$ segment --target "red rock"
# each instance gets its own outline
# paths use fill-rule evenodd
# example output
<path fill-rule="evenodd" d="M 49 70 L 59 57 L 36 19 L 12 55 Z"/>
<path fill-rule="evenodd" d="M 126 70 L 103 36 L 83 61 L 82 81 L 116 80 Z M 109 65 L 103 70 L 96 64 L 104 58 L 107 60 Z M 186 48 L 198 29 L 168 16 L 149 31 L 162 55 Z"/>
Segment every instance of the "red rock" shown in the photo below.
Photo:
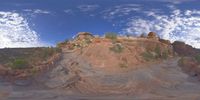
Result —
<path fill-rule="evenodd" d="M 2 65 L 0 63 L 0 75 L 6 75 L 8 70 L 9 69 L 7 69 Z"/>
<path fill-rule="evenodd" d="M 183 56 L 194 56 L 200 53 L 200 50 L 196 49 L 191 46 L 186 44 L 183 42 L 179 41 L 175 41 L 172 45 L 173 45 L 173 48 L 176 53 L 178 53 L 178 55 Z"/>
<path fill-rule="evenodd" d="M 156 33 L 154 32 L 149 32 L 147 36 L 147 38 L 152 39 L 159 40 L 159 39 Z"/>

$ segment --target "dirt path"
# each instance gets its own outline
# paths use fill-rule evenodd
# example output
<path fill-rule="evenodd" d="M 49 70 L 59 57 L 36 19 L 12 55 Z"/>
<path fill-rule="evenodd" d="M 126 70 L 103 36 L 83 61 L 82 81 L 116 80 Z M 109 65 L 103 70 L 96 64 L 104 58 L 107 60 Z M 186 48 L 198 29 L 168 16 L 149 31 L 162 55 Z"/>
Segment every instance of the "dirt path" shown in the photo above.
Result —
<path fill-rule="evenodd" d="M 76 55 L 72 53 L 63 53 L 61 61 L 50 71 L 38 77 L 27 80 L 21 80 L 12 84 L 4 81 L 0 78 L 0 100 L 123 100 L 185 100 L 200 100 L 200 83 L 186 74 L 182 72 L 180 68 L 177 65 L 178 58 L 171 59 L 165 61 L 160 64 L 156 64 L 139 68 L 135 70 L 131 70 L 120 73 L 107 73 L 100 69 L 95 69 L 88 63 Z"/>

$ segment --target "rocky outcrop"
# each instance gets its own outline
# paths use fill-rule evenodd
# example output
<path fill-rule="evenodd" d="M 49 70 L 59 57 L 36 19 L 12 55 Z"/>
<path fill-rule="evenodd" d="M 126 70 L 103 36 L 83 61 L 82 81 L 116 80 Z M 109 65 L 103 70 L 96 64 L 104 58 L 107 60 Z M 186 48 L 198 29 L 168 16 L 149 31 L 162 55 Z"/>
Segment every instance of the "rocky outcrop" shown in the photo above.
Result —
<path fill-rule="evenodd" d="M 179 41 L 175 41 L 172 45 L 173 45 L 173 48 L 176 53 L 181 56 L 194 56 L 200 53 L 200 50 L 196 49 L 191 46 L 186 44 L 183 42 Z"/>
<path fill-rule="evenodd" d="M 75 40 L 80 40 L 87 39 L 91 39 L 95 37 L 90 33 L 88 32 L 79 32 L 75 38 Z"/>
<path fill-rule="evenodd" d="M 179 65 L 182 69 L 182 70 L 192 76 L 200 78 L 200 66 L 199 62 L 198 62 L 192 57 L 184 57 L 179 60 Z"/>
<path fill-rule="evenodd" d="M 159 40 L 159 39 L 156 33 L 154 32 L 149 32 L 147 36 L 148 39 Z"/>
<path fill-rule="evenodd" d="M 170 45 L 171 45 L 171 42 L 168 40 L 163 39 L 159 39 L 159 41 L 165 44 Z"/>

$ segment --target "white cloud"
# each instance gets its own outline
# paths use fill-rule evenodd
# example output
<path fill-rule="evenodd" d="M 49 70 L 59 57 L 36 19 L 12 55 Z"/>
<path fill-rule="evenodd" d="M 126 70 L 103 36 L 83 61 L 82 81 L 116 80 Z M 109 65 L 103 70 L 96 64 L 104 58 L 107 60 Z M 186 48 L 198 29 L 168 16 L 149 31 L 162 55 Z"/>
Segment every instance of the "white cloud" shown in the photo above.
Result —
<path fill-rule="evenodd" d="M 38 14 L 50 14 L 50 11 L 38 9 L 35 9 L 33 12 L 33 13 Z"/>
<path fill-rule="evenodd" d="M 33 10 L 29 9 L 24 9 L 23 11 L 27 12 L 31 12 Z"/>
<path fill-rule="evenodd" d="M 176 6 L 171 4 L 169 5 L 165 5 L 172 10 L 176 9 Z"/>
<path fill-rule="evenodd" d="M 200 38 L 200 11 L 195 10 L 191 10 L 181 11 L 178 9 L 176 9 L 171 12 L 171 15 L 165 15 L 157 14 L 153 12 L 146 13 L 147 17 L 146 15 L 147 18 L 132 18 L 127 24 L 127 28 L 123 29 L 123 33 L 129 33 L 139 35 L 142 33 L 147 33 L 151 31 L 157 32 L 160 36 L 161 37 L 165 39 L 171 40 L 172 42 L 177 40 L 181 41 L 185 41 L 186 43 L 198 48 L 200 48 L 200 40 L 196 38 Z M 151 21 L 150 19 L 151 17 Z"/>
<path fill-rule="evenodd" d="M 63 11 L 68 14 L 72 14 L 74 12 L 70 9 L 67 9 Z"/>
<path fill-rule="evenodd" d="M 6 12 L 0 11 L 0 48 L 11 47 L 34 47 L 43 46 L 46 44 L 41 43 L 38 35 L 35 31 L 31 30 L 26 19 L 25 19 L 17 13 L 11 12 Z"/>
<path fill-rule="evenodd" d="M 104 11 L 103 12 L 104 16 L 102 17 L 105 19 L 112 19 L 116 17 L 120 17 L 128 15 L 131 13 L 141 11 L 142 7 L 141 9 L 141 5 L 137 4 L 122 4 L 124 5 L 119 5 L 112 8 L 108 9 Z"/>
<path fill-rule="evenodd" d="M 99 9 L 99 5 L 81 5 L 76 8 L 80 9 L 80 11 L 84 12 L 93 11 L 97 9 L 98 7 Z"/>
<path fill-rule="evenodd" d="M 23 11 L 27 12 L 31 12 L 33 14 L 51 14 L 51 12 L 46 10 L 36 9 L 24 9 Z"/>
<path fill-rule="evenodd" d="M 196 0 L 150 0 L 148 1 L 153 1 L 166 2 L 176 4 L 180 4 L 185 2 L 198 1 Z"/>

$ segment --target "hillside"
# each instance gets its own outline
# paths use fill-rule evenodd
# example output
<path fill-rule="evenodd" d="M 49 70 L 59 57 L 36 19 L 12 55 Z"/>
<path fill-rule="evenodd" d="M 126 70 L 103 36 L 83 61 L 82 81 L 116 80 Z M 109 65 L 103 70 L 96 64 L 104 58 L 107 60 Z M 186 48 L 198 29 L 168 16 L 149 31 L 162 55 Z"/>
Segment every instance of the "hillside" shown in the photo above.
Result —
<path fill-rule="evenodd" d="M 61 50 L 60 50 L 57 48 L 48 48 L 45 47 L 41 48 L 16 48 L 10 49 L 12 48 L 1 49 L 0 52 L 0 75 L 4 77 L 9 79 L 16 78 L 26 78 L 30 76 L 32 76 L 32 74 L 35 74 L 42 70 L 44 67 L 44 69 L 53 64 L 53 62 L 59 59 L 59 57 Z"/>
<path fill-rule="evenodd" d="M 198 59 L 199 50 L 180 42 L 171 43 L 167 40 L 161 39 L 155 33 L 151 32 L 146 36 L 136 37 L 117 36 L 116 34 L 112 33 L 105 34 L 105 37 L 98 37 L 86 32 L 81 32 L 72 40 L 66 41 L 58 44 L 58 46 L 62 51 L 59 59 L 57 59 L 53 65 L 47 65 L 48 68 L 44 67 L 43 71 L 38 71 L 37 74 L 29 76 L 29 78 L 21 79 L 16 78 L 13 85 L 0 79 L 0 97 L 10 100 L 10 99 L 15 100 L 42 100 L 46 99 L 51 100 L 92 100 L 96 99 L 101 100 L 159 100 L 195 100 L 199 98 L 200 89 L 199 75 L 200 71 L 197 71 L 199 64 Z M 8 58 L 23 56 L 23 58 L 27 56 L 27 60 L 33 59 L 32 52 L 34 51 L 38 51 L 40 56 L 43 50 L 27 49 L 10 49 L 11 51 L 5 49 L 0 51 Z M 59 54 L 59 52 L 55 52 L 46 59 L 40 59 L 47 62 L 55 54 Z M 10 61 L 8 60 L 1 60 L 2 64 L 3 65 L 7 65 L 3 63 Z M 25 69 L 17 69 L 21 71 L 27 72 Z M 2 69 L 6 67 L 2 65 Z"/>
<path fill-rule="evenodd" d="M 80 39 L 78 38 L 82 37 L 78 35 L 74 41 L 70 41 L 63 49 L 65 49 L 65 51 L 69 51 L 73 50 L 74 52 L 73 53 L 77 55 L 78 55 L 78 57 L 85 60 L 93 66 L 93 67 L 98 68 L 103 68 L 106 70 L 114 71 L 115 70 L 122 70 L 119 68 L 132 68 L 137 66 L 131 66 L 133 65 L 137 65 L 144 64 L 148 62 L 151 62 L 163 60 L 167 59 L 169 57 L 173 57 L 173 50 L 172 45 L 166 44 L 152 38 L 137 38 L 131 37 L 133 38 L 122 37 L 118 37 L 114 38 L 110 37 L 103 38 L 97 37 L 87 37 L 81 36 L 84 37 Z M 87 41 L 89 42 L 84 42 Z"/>

